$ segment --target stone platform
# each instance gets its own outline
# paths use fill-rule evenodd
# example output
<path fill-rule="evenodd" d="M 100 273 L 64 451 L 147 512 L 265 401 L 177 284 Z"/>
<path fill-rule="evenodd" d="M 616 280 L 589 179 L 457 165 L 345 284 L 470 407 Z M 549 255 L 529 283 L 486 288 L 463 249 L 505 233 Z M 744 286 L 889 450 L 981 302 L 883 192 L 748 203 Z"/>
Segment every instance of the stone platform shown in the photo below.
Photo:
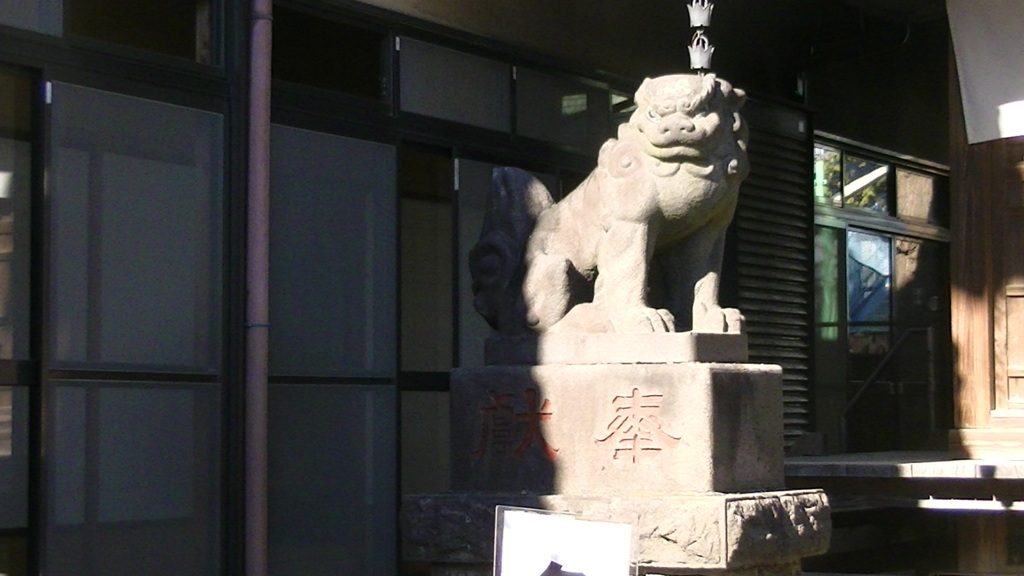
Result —
<path fill-rule="evenodd" d="M 595 496 L 459 493 L 405 498 L 402 514 L 403 551 L 406 560 L 432 564 L 435 574 L 490 575 L 494 548 L 493 529 L 497 504 L 570 513 L 582 517 L 638 524 L 639 540 L 635 559 L 640 574 L 719 575 L 795 576 L 800 573 L 799 558 L 826 552 L 832 524 L 827 501 L 821 490 L 795 490 L 742 494 L 663 494 Z"/>

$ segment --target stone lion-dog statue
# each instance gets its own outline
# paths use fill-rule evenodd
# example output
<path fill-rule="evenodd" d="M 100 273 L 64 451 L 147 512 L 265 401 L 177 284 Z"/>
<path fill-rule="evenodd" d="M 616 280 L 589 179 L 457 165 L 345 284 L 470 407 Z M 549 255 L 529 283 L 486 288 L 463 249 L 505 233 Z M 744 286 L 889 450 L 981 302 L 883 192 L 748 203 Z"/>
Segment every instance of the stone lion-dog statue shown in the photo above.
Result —
<path fill-rule="evenodd" d="M 638 333 L 683 331 L 723 333 L 743 331 L 743 318 L 739 310 L 720 307 L 718 295 L 726 232 L 737 205 L 740 184 L 749 171 L 747 156 L 748 130 L 739 113 L 746 93 L 712 74 L 698 75 L 671 75 L 645 80 L 635 94 L 636 111 L 600 149 L 596 169 L 573 191 L 556 204 L 543 184 L 526 172 L 515 168 L 495 168 L 481 235 L 469 256 L 475 307 L 500 334 L 513 335 L 535 332 L 611 332 Z"/>

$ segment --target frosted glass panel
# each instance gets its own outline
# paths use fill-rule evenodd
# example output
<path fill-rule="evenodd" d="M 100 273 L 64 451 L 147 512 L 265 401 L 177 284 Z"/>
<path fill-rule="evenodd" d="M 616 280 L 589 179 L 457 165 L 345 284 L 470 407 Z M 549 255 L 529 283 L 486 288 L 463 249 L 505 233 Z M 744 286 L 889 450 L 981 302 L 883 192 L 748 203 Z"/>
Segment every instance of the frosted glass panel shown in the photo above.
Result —
<path fill-rule="evenodd" d="M 57 365 L 87 365 L 215 370 L 220 347 L 221 258 L 220 254 L 222 123 L 220 115 L 59 83 L 54 85 L 52 217 L 50 235 L 54 250 L 51 268 L 53 345 Z"/>
<path fill-rule="evenodd" d="M 401 110 L 501 131 L 508 131 L 510 127 L 511 74 L 509 64 L 483 58 L 403 37 L 401 41 L 400 62 Z"/>
<path fill-rule="evenodd" d="M 516 86 L 517 133 L 524 136 L 574 146 L 595 154 L 603 142 L 613 135 L 610 116 L 610 96 L 608 91 L 560 77 L 544 74 L 528 69 L 518 68 Z"/>
<path fill-rule="evenodd" d="M 47 465 L 47 548 L 44 563 L 48 574 L 76 576 L 218 574 L 222 546 L 220 534 L 221 478 L 220 388 L 216 385 L 84 382 L 57 382 L 53 392 L 54 404 Z"/>
<path fill-rule="evenodd" d="M 337 375 L 368 374 L 388 376 L 395 374 L 396 237 L 395 149 L 391 146 L 275 125 L 272 134 L 271 271 L 270 284 L 271 304 L 270 361 L 273 372 L 304 375 Z"/>
<path fill-rule="evenodd" d="M 23 29 L 54 35 L 60 35 L 62 26 L 62 2 L 58 0 L 0 0 L 0 24 Z"/>
<path fill-rule="evenodd" d="M 187 390 L 166 390 L 109 388 L 98 391 L 98 402 L 100 426 L 98 447 L 100 487 L 98 498 L 97 514 L 99 522 L 152 520 L 190 517 L 193 511 L 195 428 L 194 392 Z"/>
<path fill-rule="evenodd" d="M 269 403 L 269 572 L 272 576 L 354 574 L 391 574 L 395 572 L 396 508 L 396 399 L 394 386 L 271 385 Z"/>
<path fill-rule="evenodd" d="M 28 420 L 29 416 L 28 397 L 28 389 L 20 387 L 0 387 L 0 529 L 22 528 L 27 526 L 28 474 Z"/>
<path fill-rule="evenodd" d="M 52 471 L 51 488 L 51 524 L 62 525 L 79 524 L 85 521 L 85 507 L 86 491 L 85 487 L 86 433 L 86 389 L 77 387 L 63 387 L 58 389 L 55 398 L 53 425 L 54 449 L 49 463 Z"/>

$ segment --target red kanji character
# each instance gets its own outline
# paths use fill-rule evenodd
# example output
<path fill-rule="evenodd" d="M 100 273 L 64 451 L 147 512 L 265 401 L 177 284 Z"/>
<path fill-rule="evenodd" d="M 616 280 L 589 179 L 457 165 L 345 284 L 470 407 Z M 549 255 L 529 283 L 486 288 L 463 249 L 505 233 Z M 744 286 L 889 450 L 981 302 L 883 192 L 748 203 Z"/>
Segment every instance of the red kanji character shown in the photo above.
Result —
<path fill-rule="evenodd" d="M 658 416 L 663 395 L 659 394 L 640 395 L 638 389 L 634 388 L 630 396 L 617 396 L 612 400 L 617 414 L 607 426 L 608 434 L 602 438 L 597 438 L 595 442 L 602 444 L 613 439 L 614 452 L 612 457 L 617 460 L 622 452 L 628 453 L 635 464 L 637 458 L 646 454 L 650 455 L 677 443 L 680 438 L 672 436 L 662 429 L 662 422 Z"/>

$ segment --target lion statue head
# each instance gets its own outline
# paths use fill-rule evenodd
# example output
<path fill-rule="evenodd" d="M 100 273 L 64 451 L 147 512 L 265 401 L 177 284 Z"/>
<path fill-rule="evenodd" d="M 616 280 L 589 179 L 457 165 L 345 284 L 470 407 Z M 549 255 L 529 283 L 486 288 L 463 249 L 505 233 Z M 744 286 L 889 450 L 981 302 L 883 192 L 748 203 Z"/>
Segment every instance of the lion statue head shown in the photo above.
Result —
<path fill-rule="evenodd" d="M 677 162 L 705 160 L 734 152 L 733 145 L 745 151 L 748 137 L 746 126 L 738 112 L 746 98 L 744 91 L 711 74 L 701 75 L 671 75 L 645 80 L 635 94 L 636 108 L 629 121 L 646 139 L 645 152 L 658 160 Z"/>

